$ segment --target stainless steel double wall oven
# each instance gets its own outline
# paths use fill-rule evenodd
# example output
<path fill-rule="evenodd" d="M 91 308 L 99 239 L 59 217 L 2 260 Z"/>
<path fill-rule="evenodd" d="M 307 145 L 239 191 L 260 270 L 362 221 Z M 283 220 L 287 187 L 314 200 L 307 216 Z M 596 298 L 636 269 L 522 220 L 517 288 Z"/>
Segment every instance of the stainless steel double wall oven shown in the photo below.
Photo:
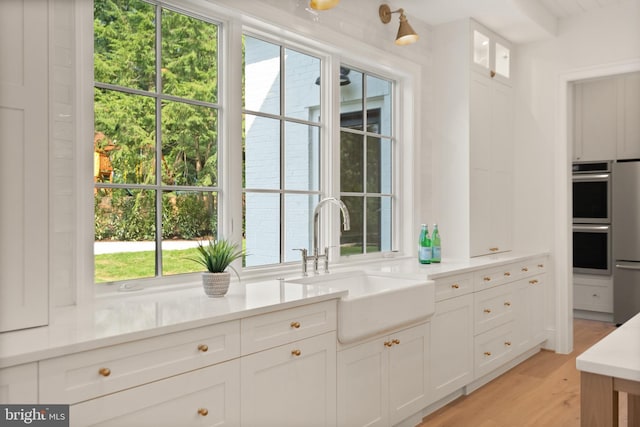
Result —
<path fill-rule="evenodd" d="M 611 231 L 612 211 L 611 162 L 586 162 L 573 164 L 572 170 L 573 174 L 573 269 L 574 273 L 586 274 L 611 275 L 612 251 Z"/>

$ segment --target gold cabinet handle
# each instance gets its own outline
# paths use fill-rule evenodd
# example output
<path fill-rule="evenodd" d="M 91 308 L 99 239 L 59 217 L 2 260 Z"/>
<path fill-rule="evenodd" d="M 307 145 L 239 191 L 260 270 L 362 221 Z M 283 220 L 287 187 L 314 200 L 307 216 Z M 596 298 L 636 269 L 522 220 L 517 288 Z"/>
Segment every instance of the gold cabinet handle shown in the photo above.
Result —
<path fill-rule="evenodd" d="M 208 414 L 208 410 L 205 408 L 199 408 L 197 412 L 198 412 L 199 415 L 203 416 L 207 416 Z"/>
<path fill-rule="evenodd" d="M 488 251 L 495 252 L 496 252 L 500 249 L 497 247 L 492 247 L 488 249 L 490 250 Z"/>
<path fill-rule="evenodd" d="M 488 357 L 491 356 L 491 352 L 484 352 L 484 355 Z"/>
<path fill-rule="evenodd" d="M 505 272 L 504 275 L 505 277 L 509 277 L 511 275 L 510 272 Z"/>
<path fill-rule="evenodd" d="M 201 352 L 207 352 L 208 350 L 208 346 L 205 344 L 201 344 L 196 348 Z"/>
<path fill-rule="evenodd" d="M 393 343 L 392 341 L 385 341 L 384 344 L 384 346 L 388 347 L 392 347 Z"/>
<path fill-rule="evenodd" d="M 493 78 L 495 77 L 496 73 L 494 70 L 491 70 L 490 73 L 490 77 Z"/>
<path fill-rule="evenodd" d="M 529 283 L 533 285 L 537 284 L 538 282 L 538 280 L 534 279 L 532 280 L 530 280 Z"/>
<path fill-rule="evenodd" d="M 504 306 L 509 307 L 511 306 L 511 303 L 509 301 L 505 301 L 507 302 L 504 302 Z"/>
<path fill-rule="evenodd" d="M 394 344 L 400 344 L 400 340 L 396 339 L 393 339 L 392 342 Z"/>
<path fill-rule="evenodd" d="M 537 266 L 540 268 L 544 268 L 544 264 L 538 264 Z"/>
<path fill-rule="evenodd" d="M 292 321 L 290 325 L 291 327 L 292 328 L 296 329 L 300 328 L 301 324 L 299 322 L 295 321 L 293 323 Z"/>
<path fill-rule="evenodd" d="M 524 272 L 528 272 L 528 267 L 522 267 L 521 271 Z"/>
<path fill-rule="evenodd" d="M 109 368 L 102 368 L 98 371 L 101 376 L 106 377 L 110 376 L 111 372 Z"/>
<path fill-rule="evenodd" d="M 301 355 L 301 351 L 298 349 L 294 349 L 296 350 L 292 350 L 291 353 L 293 356 L 297 356 L 296 357 Z"/>
<path fill-rule="evenodd" d="M 486 276 L 482 279 L 486 282 L 491 281 L 491 277 L 487 276 Z"/>
<path fill-rule="evenodd" d="M 484 309 L 484 313 L 491 313 L 491 310 L 489 309 Z"/>
<path fill-rule="evenodd" d="M 454 289 L 458 289 L 459 287 L 460 286 L 456 283 L 457 284 L 453 284 L 450 286 Z"/>
<path fill-rule="evenodd" d="M 507 341 L 503 344 L 508 347 L 509 346 L 511 346 L 511 342 Z"/>

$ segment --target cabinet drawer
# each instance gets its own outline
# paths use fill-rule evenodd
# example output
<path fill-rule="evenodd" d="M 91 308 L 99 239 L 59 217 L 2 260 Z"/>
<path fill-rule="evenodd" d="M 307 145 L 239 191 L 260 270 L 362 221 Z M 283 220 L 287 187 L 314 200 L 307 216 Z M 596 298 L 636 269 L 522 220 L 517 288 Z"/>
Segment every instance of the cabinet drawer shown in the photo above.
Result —
<path fill-rule="evenodd" d="M 39 383 L 40 401 L 51 403 L 62 403 L 71 404 L 114 392 L 234 358 L 240 356 L 239 320 L 166 335 L 45 360 L 40 362 L 40 379 Z"/>
<path fill-rule="evenodd" d="M 514 304 L 515 301 L 512 286 L 507 285 L 493 288 L 485 291 L 479 292 L 474 295 L 474 334 L 479 334 L 497 326 L 513 320 Z"/>
<path fill-rule="evenodd" d="M 475 337 L 474 371 L 476 379 L 480 378 L 508 361 L 512 358 L 513 354 L 514 324 L 510 322 Z"/>
<path fill-rule="evenodd" d="M 576 309 L 593 311 L 609 313 L 613 313 L 613 293 L 611 287 L 607 286 L 602 286 L 583 284 L 574 284 L 574 308 Z"/>
<path fill-rule="evenodd" d="M 323 333 L 336 330 L 337 323 L 336 306 L 336 300 L 328 301 L 246 318 L 241 320 L 241 337 L 242 341 L 241 348 L 242 354 L 245 355 Z"/>
<path fill-rule="evenodd" d="M 70 425 L 79 427 L 90 426 L 160 426 L 172 427 L 181 426 L 240 426 L 240 359 L 234 360 L 197 370 L 74 405 L 70 407 Z"/>
<path fill-rule="evenodd" d="M 513 265 L 512 271 L 514 271 L 514 276 L 518 278 L 522 278 L 544 273 L 547 271 L 547 258 L 540 258 L 538 259 L 531 260 Z"/>
<path fill-rule="evenodd" d="M 478 271 L 474 273 L 474 289 L 476 292 L 491 288 L 505 283 L 514 280 L 516 272 L 516 266 L 512 264 L 508 264 L 500 267 Z"/>
<path fill-rule="evenodd" d="M 435 296 L 436 302 L 450 298 L 467 294 L 473 291 L 473 280 L 472 282 L 473 275 L 469 273 L 469 274 L 458 275 L 435 280 Z"/>

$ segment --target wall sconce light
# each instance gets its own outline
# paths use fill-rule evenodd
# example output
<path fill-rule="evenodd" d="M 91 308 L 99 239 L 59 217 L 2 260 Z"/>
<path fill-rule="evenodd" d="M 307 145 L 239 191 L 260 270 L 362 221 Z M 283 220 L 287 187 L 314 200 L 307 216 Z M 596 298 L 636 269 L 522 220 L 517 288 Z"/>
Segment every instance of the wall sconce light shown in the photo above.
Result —
<path fill-rule="evenodd" d="M 340 0 L 310 0 L 309 5 L 312 9 L 317 10 L 327 10 L 337 6 Z"/>
<path fill-rule="evenodd" d="M 390 7 L 386 4 L 382 4 L 379 8 L 379 14 L 381 21 L 385 24 L 389 23 L 391 19 L 391 14 L 396 13 L 400 13 L 400 23 L 395 42 L 398 45 L 405 45 L 415 43 L 419 38 L 418 34 L 415 32 L 409 24 L 402 8 L 394 11 L 391 11 Z"/>

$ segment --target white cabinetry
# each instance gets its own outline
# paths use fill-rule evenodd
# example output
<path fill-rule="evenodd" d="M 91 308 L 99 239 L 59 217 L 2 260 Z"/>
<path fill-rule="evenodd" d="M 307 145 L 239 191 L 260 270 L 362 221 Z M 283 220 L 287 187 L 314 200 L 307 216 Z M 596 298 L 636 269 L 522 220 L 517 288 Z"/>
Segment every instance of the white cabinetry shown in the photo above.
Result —
<path fill-rule="evenodd" d="M 619 98 L 619 110 L 621 110 L 619 124 L 622 128 L 617 143 L 617 159 L 636 159 L 640 158 L 640 72 L 635 73 L 628 74 L 621 77 L 618 87 L 619 94 L 623 94 Z"/>
<path fill-rule="evenodd" d="M 508 264 L 498 268 L 476 272 L 474 278 L 476 289 L 474 296 L 474 375 L 477 380 L 506 364 L 517 356 L 541 344 L 546 338 L 544 326 L 544 289 L 547 266 L 544 257 L 525 262 Z"/>
<path fill-rule="evenodd" d="M 448 250 L 449 256 L 464 258 L 511 250 L 513 197 L 512 179 L 513 149 L 513 131 L 511 73 L 510 69 L 511 45 L 471 19 L 438 26 L 434 29 L 435 99 L 438 104 L 436 120 L 439 146 L 435 149 L 436 157 L 434 176 L 436 176 L 438 217 L 442 229 L 446 229 L 448 238 L 457 244 Z M 496 58 L 501 58 L 502 62 L 496 63 Z M 498 47 L 501 53 L 496 56 Z"/>
<path fill-rule="evenodd" d="M 0 369 L 0 403 L 5 404 L 34 404 L 38 402 L 38 371 L 36 362 Z"/>
<path fill-rule="evenodd" d="M 435 312 L 431 320 L 431 368 L 431 381 L 434 401 L 440 399 L 461 388 L 473 380 L 473 300 L 471 280 L 471 274 L 436 280 L 436 305 Z M 447 299 L 438 300 L 438 295 L 447 297 Z"/>
<path fill-rule="evenodd" d="M 616 76 L 596 79 L 577 83 L 574 88 L 574 147 L 573 160 L 578 161 L 598 161 L 620 159 L 635 159 L 640 158 L 640 96 L 640 71 Z"/>
<path fill-rule="evenodd" d="M 575 274 L 573 277 L 574 303 L 574 309 L 605 313 L 613 313 L 613 281 L 612 276 L 605 276 L 585 275 Z"/>
<path fill-rule="evenodd" d="M 241 424 L 245 426 L 332 426 L 336 423 L 336 301 L 320 303 L 242 319 L 241 397 L 242 401 Z"/>
<path fill-rule="evenodd" d="M 12 0 L 0 2 L 0 52 L 4 53 L 0 67 L 0 193 L 5 198 L 0 205 L 0 319 L 0 332 L 44 325 L 48 323 L 48 288 L 49 284 L 48 249 L 49 244 L 48 185 L 48 69 L 48 13 L 49 5 L 47 1 Z M 30 268 L 33 259 L 43 260 L 34 268 Z"/>
<path fill-rule="evenodd" d="M 41 402 L 71 404 L 71 418 L 73 425 L 157 425 L 161 426 L 238 425 L 240 418 L 240 376 L 239 372 L 240 340 L 240 321 L 233 321 L 218 324 L 45 360 L 39 362 L 39 396 Z"/>
<path fill-rule="evenodd" d="M 70 420 L 72 426 L 99 426 L 103 427 L 138 426 L 164 426 L 168 427 L 183 426 L 238 426 L 240 422 L 240 403 L 239 372 L 240 361 L 236 359 L 227 362 L 200 369 L 74 405 L 70 406 Z"/>
<path fill-rule="evenodd" d="M 412 327 L 347 348 L 338 352 L 338 425 L 347 427 L 366 426 L 387 426 L 394 425 L 424 408 L 430 402 L 429 381 L 430 364 L 429 349 L 429 322 Z"/>
<path fill-rule="evenodd" d="M 574 149 L 574 160 L 581 161 L 592 161 L 613 160 L 616 156 L 616 145 L 618 128 L 617 111 L 618 102 L 617 95 L 617 83 L 615 79 L 607 78 L 576 84 L 574 91 L 575 106 Z"/>

